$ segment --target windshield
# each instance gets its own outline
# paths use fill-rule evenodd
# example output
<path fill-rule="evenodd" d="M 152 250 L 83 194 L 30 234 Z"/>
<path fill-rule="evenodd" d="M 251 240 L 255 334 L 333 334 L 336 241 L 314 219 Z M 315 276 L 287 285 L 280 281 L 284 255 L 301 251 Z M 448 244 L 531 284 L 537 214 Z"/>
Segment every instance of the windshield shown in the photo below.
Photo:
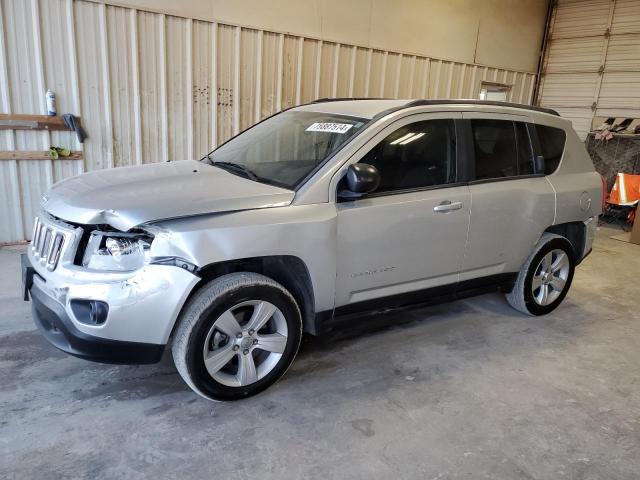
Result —
<path fill-rule="evenodd" d="M 366 119 L 316 112 L 287 111 L 267 119 L 226 142 L 202 160 L 236 174 L 244 176 L 253 180 L 272 184 L 291 189 L 297 188 L 312 171 L 364 126 Z"/>

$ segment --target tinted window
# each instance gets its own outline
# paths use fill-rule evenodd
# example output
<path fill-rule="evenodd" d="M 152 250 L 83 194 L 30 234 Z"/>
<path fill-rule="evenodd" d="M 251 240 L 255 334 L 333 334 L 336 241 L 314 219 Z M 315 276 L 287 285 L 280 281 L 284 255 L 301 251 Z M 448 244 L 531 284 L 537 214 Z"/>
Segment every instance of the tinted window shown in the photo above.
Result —
<path fill-rule="evenodd" d="M 471 125 L 474 142 L 476 179 L 480 180 L 496 178 L 509 177 L 517 175 L 517 147 L 514 123 L 510 121 L 476 119 L 471 121 Z"/>
<path fill-rule="evenodd" d="M 566 138 L 566 134 L 564 130 L 552 127 L 541 125 L 535 125 L 535 127 L 540 145 L 541 150 L 541 154 L 544 158 L 545 162 L 545 174 L 551 174 L 556 170 L 560 162 L 564 149 Z"/>
<path fill-rule="evenodd" d="M 381 175 L 381 183 L 376 191 L 380 192 L 418 188 L 441 185 L 455 182 L 456 174 L 455 168 L 456 148 L 454 120 L 431 120 L 410 124 L 395 131 L 374 147 L 360 162 L 370 164 L 377 168 Z"/>
<path fill-rule="evenodd" d="M 518 175 L 530 175 L 534 173 L 534 164 L 533 153 L 530 139 L 526 124 L 518 122 L 515 123 L 518 154 Z"/>

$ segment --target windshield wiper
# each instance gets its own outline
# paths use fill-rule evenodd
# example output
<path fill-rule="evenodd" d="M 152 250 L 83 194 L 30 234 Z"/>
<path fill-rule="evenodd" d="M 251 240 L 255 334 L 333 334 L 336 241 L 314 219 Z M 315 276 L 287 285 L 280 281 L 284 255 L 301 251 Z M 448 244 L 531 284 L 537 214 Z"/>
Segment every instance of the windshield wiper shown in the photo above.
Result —
<path fill-rule="evenodd" d="M 244 165 L 231 162 L 221 161 L 212 162 L 212 165 L 234 173 L 239 173 L 253 181 L 259 181 L 259 177 L 250 169 Z"/>

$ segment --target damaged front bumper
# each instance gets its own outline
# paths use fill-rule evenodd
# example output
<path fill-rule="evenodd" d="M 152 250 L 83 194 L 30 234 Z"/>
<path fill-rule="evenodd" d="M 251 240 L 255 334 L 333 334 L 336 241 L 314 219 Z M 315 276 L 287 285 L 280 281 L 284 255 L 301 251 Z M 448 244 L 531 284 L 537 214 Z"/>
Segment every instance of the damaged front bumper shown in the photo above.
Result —
<path fill-rule="evenodd" d="M 184 269 L 167 265 L 147 265 L 136 271 L 123 273 L 88 271 L 79 267 L 60 266 L 51 272 L 33 257 L 33 252 L 30 248 L 22 257 L 23 267 L 23 292 L 26 300 L 31 295 L 34 321 L 50 343 L 67 353 L 87 359 L 107 363 L 154 363 L 159 360 L 166 345 L 178 315 L 188 295 L 199 280 L 197 276 Z M 98 325 L 89 316 L 88 309 L 72 308 L 80 302 L 96 301 L 107 305 L 105 316 Z"/>

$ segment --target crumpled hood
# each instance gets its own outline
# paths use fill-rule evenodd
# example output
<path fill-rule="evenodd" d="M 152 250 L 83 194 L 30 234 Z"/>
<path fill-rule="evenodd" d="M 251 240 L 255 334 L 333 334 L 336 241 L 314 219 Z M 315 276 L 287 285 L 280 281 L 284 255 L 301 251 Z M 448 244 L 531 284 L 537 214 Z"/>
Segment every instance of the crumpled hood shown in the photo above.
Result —
<path fill-rule="evenodd" d="M 191 215 L 288 205 L 294 198 L 294 191 L 252 181 L 207 164 L 195 161 L 177 161 L 95 171 L 65 180 L 53 186 L 44 198 L 43 208 L 51 214 L 66 221 L 84 224 L 108 224 L 124 232 L 143 223 Z"/>

